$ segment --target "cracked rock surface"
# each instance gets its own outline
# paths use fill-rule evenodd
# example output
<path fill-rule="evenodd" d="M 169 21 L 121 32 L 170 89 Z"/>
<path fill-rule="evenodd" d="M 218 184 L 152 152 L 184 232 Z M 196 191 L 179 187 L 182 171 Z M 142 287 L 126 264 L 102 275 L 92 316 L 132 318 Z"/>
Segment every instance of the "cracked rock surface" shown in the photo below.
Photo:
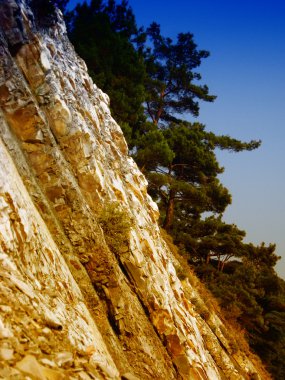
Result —
<path fill-rule="evenodd" d="M 222 323 L 217 315 L 212 315 L 208 323 L 200 318 L 189 296 L 197 291 L 189 284 L 182 285 L 176 274 L 173 256 L 162 236 L 158 224 L 158 208 L 147 193 L 147 182 L 128 153 L 128 149 L 121 130 L 110 114 L 108 97 L 92 81 L 88 75 L 86 65 L 76 54 L 66 35 L 65 26 L 59 12 L 49 25 L 41 28 L 26 0 L 0 0 L 0 107 L 0 379 L 168 379 L 189 379 L 198 380 L 267 378 L 243 352 L 238 350 L 233 354 L 230 343 L 222 332 Z M 111 205 L 117 203 L 130 223 L 128 238 L 115 250 L 108 242 L 99 222 L 100 212 Z"/>

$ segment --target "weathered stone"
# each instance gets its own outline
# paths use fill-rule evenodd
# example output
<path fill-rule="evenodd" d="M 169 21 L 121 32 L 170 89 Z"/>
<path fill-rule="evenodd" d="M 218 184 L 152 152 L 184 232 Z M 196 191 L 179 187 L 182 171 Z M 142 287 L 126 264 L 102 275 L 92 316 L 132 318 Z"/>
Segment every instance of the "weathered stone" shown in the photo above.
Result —
<path fill-rule="evenodd" d="M 12 308 L 10 306 L 6 305 L 0 305 L 0 311 L 4 313 L 10 313 L 12 312 Z"/>
<path fill-rule="evenodd" d="M 19 4 L 12 0 L 8 0 L 0 2 L 0 12 L 2 16 L 1 19 L 1 26 L 9 44 L 11 47 L 12 52 L 17 52 L 18 48 L 28 41 L 27 34 L 26 36 L 23 18 L 21 16 L 21 10 Z"/>
<path fill-rule="evenodd" d="M 7 327 L 5 327 L 5 326 L 1 319 L 0 320 L 0 338 L 11 338 L 13 335 L 12 331 Z"/>
<path fill-rule="evenodd" d="M 13 349 L 5 348 L 0 348 L 0 359 L 10 361 L 8 360 L 12 360 L 14 356 L 14 351 Z"/>
<path fill-rule="evenodd" d="M 2 84 L 0 87 L 0 102 L 2 106 L 5 105 L 5 104 L 11 95 L 8 87 L 6 84 Z"/>
<path fill-rule="evenodd" d="M 39 125 L 43 124 L 43 122 L 38 114 L 37 108 L 33 105 L 29 105 L 22 108 L 17 109 L 12 113 L 7 113 L 6 116 L 9 123 L 14 132 L 20 140 L 25 141 L 30 141 L 28 140 L 37 141 L 41 141 L 41 135 L 38 134 L 39 130 Z"/>
<path fill-rule="evenodd" d="M 40 64 L 41 48 L 42 48 L 38 40 L 24 45 L 20 48 L 17 54 L 17 60 L 19 65 L 23 71 L 25 76 L 32 85 L 35 90 L 41 85 L 42 85 L 45 80 L 45 73 Z"/>
<path fill-rule="evenodd" d="M 138 380 L 140 379 L 131 373 L 124 373 L 121 378 L 123 380 Z"/>
<path fill-rule="evenodd" d="M 54 98 L 54 103 L 50 112 L 49 116 L 51 123 L 51 128 L 54 133 L 56 137 L 60 138 L 68 133 L 68 126 L 72 119 L 71 114 L 67 106 L 63 100 L 59 97 Z"/>
<path fill-rule="evenodd" d="M 17 369 L 18 369 L 23 373 L 32 377 L 32 379 L 43 380 L 63 380 L 66 378 L 65 374 L 57 370 L 52 370 L 54 369 L 47 368 L 39 364 L 39 363 L 35 357 L 31 355 L 26 355 L 21 361 L 16 364 Z"/>
<path fill-rule="evenodd" d="M 47 327 L 46 327 L 42 329 L 42 333 L 45 334 L 50 334 L 51 332 L 51 330 Z"/>
<path fill-rule="evenodd" d="M 92 378 L 85 372 L 79 372 L 77 375 L 80 380 L 92 380 Z"/>
<path fill-rule="evenodd" d="M 0 336 L 4 341 L 3 352 L 5 365 L 11 367 L 16 362 L 22 377 L 53 380 L 66 378 L 87 380 L 152 379 L 197 379 L 201 380 L 244 379 L 255 373 L 267 380 L 267 375 L 239 350 L 233 351 L 218 315 L 209 315 L 208 324 L 198 316 L 189 300 L 196 290 L 185 281 L 182 285 L 176 274 L 173 255 L 162 237 L 157 221 L 159 216 L 157 206 L 147 194 L 147 181 L 127 153 L 127 146 L 121 129 L 111 117 L 108 96 L 95 86 L 88 75 L 86 65 L 75 53 L 66 36 L 65 27 L 58 14 L 59 23 L 38 30 L 26 0 L 9 0 L 0 2 L 1 47 L 0 88 L 0 243 L 0 305 L 9 305 L 10 309 L 0 306 Z M 115 240 L 121 238 L 114 225 L 109 225 L 104 234 L 97 217 L 112 202 L 120 204 L 131 225 L 129 234 L 115 250 L 110 243 L 110 235 Z"/>
<path fill-rule="evenodd" d="M 33 378 L 37 378 L 39 380 L 46 380 L 46 379 L 45 375 L 41 366 L 37 361 L 35 357 L 31 355 L 26 355 L 21 361 L 16 364 L 17 369 L 18 369 L 24 373 L 24 374 L 32 376 Z"/>
<path fill-rule="evenodd" d="M 17 377 L 21 376 L 21 373 L 17 369 L 9 367 L 4 367 L 6 368 L 0 368 L 0 376 L 1 380 L 4 379 L 11 379 L 16 378 L 17 380 Z"/>
<path fill-rule="evenodd" d="M 184 351 L 184 348 L 178 336 L 176 335 L 167 335 L 166 340 L 167 338 L 167 345 L 169 350 L 174 358 L 175 358 L 178 356 L 183 355 Z"/>
<path fill-rule="evenodd" d="M 55 362 L 50 360 L 46 358 L 43 358 L 39 359 L 39 362 L 44 365 L 52 368 L 56 368 L 56 364 Z"/>
<path fill-rule="evenodd" d="M 73 354 L 70 352 L 60 352 L 56 354 L 54 358 L 55 361 L 59 367 L 67 368 L 71 366 L 73 363 Z"/>

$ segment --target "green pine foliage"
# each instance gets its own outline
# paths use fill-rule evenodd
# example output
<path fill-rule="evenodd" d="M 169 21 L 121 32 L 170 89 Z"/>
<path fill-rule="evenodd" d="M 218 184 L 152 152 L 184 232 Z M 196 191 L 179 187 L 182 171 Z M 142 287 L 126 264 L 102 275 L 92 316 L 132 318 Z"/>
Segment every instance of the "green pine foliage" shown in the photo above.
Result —
<path fill-rule="evenodd" d="M 252 258 L 248 253 L 253 250 L 253 245 L 249 249 L 245 244 L 244 248 L 246 255 L 241 257 L 240 261 L 234 260 L 229 261 L 224 267 L 223 271 L 218 270 L 218 260 L 213 260 L 208 264 L 199 264 L 195 266 L 196 273 L 207 285 L 213 294 L 218 300 L 224 312 L 227 319 L 233 322 L 237 322 L 246 330 L 246 336 L 251 347 L 260 357 L 275 379 L 283 379 L 285 374 L 284 362 L 285 324 L 285 282 L 277 276 L 273 268 L 273 263 L 277 261 L 278 257 L 274 254 L 274 248 L 271 244 L 267 247 L 263 244 L 254 248 L 254 254 Z M 260 255 L 264 258 L 256 262 L 256 256 Z M 272 266 L 268 266 L 268 262 L 272 262 Z"/>
<path fill-rule="evenodd" d="M 260 141 L 244 142 L 226 135 L 216 135 L 199 122 L 190 122 L 185 119 L 199 117 L 199 105 L 200 101 L 213 102 L 215 98 L 205 84 L 201 84 L 202 77 L 198 70 L 203 60 L 209 56 L 209 52 L 198 48 L 191 33 L 180 33 L 175 41 L 161 35 L 160 26 L 154 22 L 146 29 L 137 27 L 135 17 L 127 1 L 101 0 L 93 0 L 88 4 L 84 2 L 68 15 L 69 35 L 78 53 L 86 62 L 90 73 L 96 84 L 110 95 L 112 114 L 122 127 L 134 158 L 149 181 L 149 192 L 159 205 L 162 225 L 172 237 L 184 261 L 191 267 L 217 298 L 228 320 L 240 324 L 246 331 L 247 338 L 252 348 L 262 359 L 275 379 L 285 379 L 285 282 L 278 277 L 274 269 L 277 259 L 274 244 L 256 246 L 244 242 L 246 233 L 233 224 L 223 222 L 223 213 L 231 201 L 230 193 L 220 180 L 219 176 L 223 171 L 216 157 L 216 149 L 234 152 L 250 151 L 260 147 Z M 119 208 L 113 205 L 107 208 L 99 218 L 112 251 L 118 255 L 121 246 L 128 247 L 129 222 Z M 41 0 L 49 5 L 49 0 Z"/>
<path fill-rule="evenodd" d="M 85 2 L 77 5 L 71 16 L 69 13 L 69 32 L 70 38 L 77 52 L 85 61 L 88 67 L 89 73 L 96 84 L 109 95 L 111 104 L 111 110 L 114 117 L 121 126 L 130 145 L 132 145 L 132 139 L 140 125 L 145 120 L 143 104 L 145 97 L 145 90 L 144 86 L 145 74 L 145 65 L 142 57 L 136 49 L 133 43 L 139 36 L 140 32 L 137 28 L 132 10 L 124 0 L 121 4 L 117 4 L 113 1 L 92 0 L 89 5 Z"/>
<path fill-rule="evenodd" d="M 160 204 L 161 213 L 165 216 L 163 223 L 164 228 L 170 231 L 174 224 L 178 223 L 180 219 L 184 215 L 197 217 L 205 212 L 222 213 L 231 202 L 231 197 L 227 189 L 219 182 L 218 175 L 224 171 L 216 160 L 215 149 L 220 148 L 236 151 L 253 149 L 258 146 L 259 142 L 253 141 L 246 143 L 231 138 L 227 136 L 218 136 L 205 130 L 205 126 L 197 122 L 191 123 L 185 121 L 175 122 L 170 122 L 167 127 L 159 128 L 153 124 L 141 137 L 137 142 L 137 150 L 134 157 L 141 168 L 143 168 L 150 184 L 149 188 L 151 194 Z"/>
<path fill-rule="evenodd" d="M 153 23 L 147 28 L 146 35 L 152 44 L 145 49 L 144 54 L 148 76 L 146 80 L 147 96 L 147 111 L 152 121 L 156 124 L 159 122 L 177 121 L 175 114 L 183 114 L 189 111 L 193 116 L 198 116 L 199 110 L 199 105 L 198 100 L 202 100 L 212 102 L 216 97 L 208 94 L 208 87 L 205 85 L 202 86 L 195 83 L 201 80 L 201 75 L 194 71 L 201 63 L 202 59 L 209 57 L 209 52 L 202 50 L 197 50 L 197 46 L 193 39 L 193 35 L 189 33 L 179 33 L 175 44 L 172 39 L 163 37 L 160 31 L 160 27 L 157 23 Z"/>

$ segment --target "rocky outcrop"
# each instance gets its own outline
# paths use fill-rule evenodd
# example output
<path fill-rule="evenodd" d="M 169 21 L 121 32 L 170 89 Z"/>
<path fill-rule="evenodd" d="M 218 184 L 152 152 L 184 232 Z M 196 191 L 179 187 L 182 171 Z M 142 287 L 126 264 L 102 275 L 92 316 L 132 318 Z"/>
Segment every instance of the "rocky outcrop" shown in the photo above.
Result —
<path fill-rule="evenodd" d="M 1 24 L 0 121 L 1 138 L 0 149 L 0 239 L 1 245 L 0 288 L 0 377 L 7 378 L 66 379 L 246 379 L 270 378 L 237 347 L 233 353 L 228 336 L 223 332 L 221 319 L 216 315 L 211 315 L 207 322 L 199 316 L 191 297 L 197 290 L 186 280 L 182 285 L 177 276 L 171 251 L 162 237 L 157 223 L 158 209 L 147 193 L 147 182 L 128 153 L 128 149 L 121 130 L 110 114 L 108 96 L 98 89 L 88 75 L 85 63 L 77 56 L 67 38 L 65 27 L 58 12 L 56 22 L 40 24 L 25 0 L 0 0 L 0 20 Z M 111 228 L 109 234 L 117 242 L 116 249 L 109 242 L 110 238 L 100 222 L 102 211 L 114 210 L 118 207 L 130 226 L 124 239 Z"/>

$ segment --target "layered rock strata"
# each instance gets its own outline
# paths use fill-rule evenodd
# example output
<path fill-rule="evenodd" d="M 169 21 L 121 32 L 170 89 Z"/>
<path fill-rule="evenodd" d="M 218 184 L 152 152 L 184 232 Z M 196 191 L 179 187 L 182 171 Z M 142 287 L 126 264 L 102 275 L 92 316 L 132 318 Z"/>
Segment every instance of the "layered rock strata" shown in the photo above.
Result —
<path fill-rule="evenodd" d="M 157 222 L 159 209 L 147 194 L 147 182 L 128 153 L 127 145 L 121 130 L 110 114 L 108 97 L 90 80 L 85 63 L 77 56 L 67 37 L 60 13 L 47 25 L 41 26 L 25 0 L 2 0 L 0 12 L 1 31 L 0 40 L 1 71 L 0 76 L 0 128 L 1 132 L 0 155 L 0 240 L 1 244 L 0 351 L 0 377 L 9 378 L 66 379 L 235 379 L 266 378 L 265 372 L 261 372 L 237 347 L 234 353 L 217 315 L 211 315 L 207 323 L 197 313 L 191 299 L 197 292 L 187 281 L 183 286 L 176 274 L 172 254 L 161 235 Z M 101 211 L 117 203 L 132 226 L 128 235 L 117 250 L 112 249 L 98 221 Z"/>

